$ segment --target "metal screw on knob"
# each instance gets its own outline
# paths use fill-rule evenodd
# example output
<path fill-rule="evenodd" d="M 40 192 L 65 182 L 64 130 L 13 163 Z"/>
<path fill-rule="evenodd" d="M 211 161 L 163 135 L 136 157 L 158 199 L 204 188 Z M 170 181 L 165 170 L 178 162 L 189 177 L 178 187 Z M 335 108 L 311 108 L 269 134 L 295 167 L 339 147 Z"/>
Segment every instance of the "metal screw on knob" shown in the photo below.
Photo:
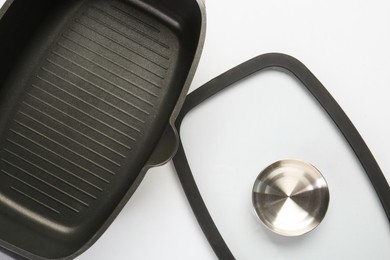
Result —
<path fill-rule="evenodd" d="M 256 179 L 253 187 L 252 196 L 253 205 L 256 213 L 265 226 L 272 231 L 278 234 L 286 236 L 297 236 L 302 235 L 312 230 L 318 226 L 325 216 L 329 202 L 329 191 L 327 183 L 321 173 L 313 165 L 297 160 L 281 160 L 270 165 L 261 172 Z"/>

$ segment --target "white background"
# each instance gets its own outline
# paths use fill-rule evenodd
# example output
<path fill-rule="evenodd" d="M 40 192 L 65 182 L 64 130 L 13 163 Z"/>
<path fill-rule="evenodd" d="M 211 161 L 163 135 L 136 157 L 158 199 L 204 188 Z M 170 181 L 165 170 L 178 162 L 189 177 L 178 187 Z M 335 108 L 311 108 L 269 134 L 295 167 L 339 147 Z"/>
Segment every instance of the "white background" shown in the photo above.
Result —
<path fill-rule="evenodd" d="M 346 143 L 322 111 L 299 84 L 283 73 L 271 71 L 252 77 L 238 86 L 226 91 L 190 114 L 183 124 L 182 136 L 195 177 L 213 216 L 229 246 L 238 259 L 383 259 L 390 259 L 390 231 L 387 219 L 362 169 Z M 389 147 L 390 143 L 390 3 L 385 0 L 362 1 L 358 0 L 335 1 L 283 0 L 207 0 L 207 34 L 203 54 L 191 90 L 195 89 L 221 73 L 259 54 L 270 52 L 282 52 L 297 57 L 316 75 L 343 108 L 365 140 L 389 180 L 390 175 Z M 162 167 L 150 170 L 139 188 L 122 212 L 99 241 L 78 259 L 216 259 L 196 222 L 171 163 Z M 291 157 L 308 161 L 321 170 L 329 184 L 331 198 L 328 213 L 318 229 L 300 238 L 286 239 L 272 234 L 263 228 L 250 209 L 250 189 L 257 174 L 272 161 Z"/>

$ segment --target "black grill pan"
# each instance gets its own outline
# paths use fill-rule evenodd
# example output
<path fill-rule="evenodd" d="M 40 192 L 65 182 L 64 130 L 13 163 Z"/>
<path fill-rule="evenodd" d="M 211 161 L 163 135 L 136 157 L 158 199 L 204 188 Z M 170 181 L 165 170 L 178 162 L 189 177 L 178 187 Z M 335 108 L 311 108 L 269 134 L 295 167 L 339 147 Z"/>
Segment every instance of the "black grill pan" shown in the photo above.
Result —
<path fill-rule="evenodd" d="M 182 104 L 198 62 L 204 37 L 204 8 L 202 3 L 194 0 L 100 0 L 14 0 L 6 2 L 0 13 L 0 245 L 4 251 L 31 259 L 72 259 L 92 245 L 110 224 L 140 183 L 147 169 L 169 158 L 177 147 L 176 134 L 170 128 Z M 170 144 L 171 149 L 158 147 L 160 137 L 169 137 L 163 141 Z"/>

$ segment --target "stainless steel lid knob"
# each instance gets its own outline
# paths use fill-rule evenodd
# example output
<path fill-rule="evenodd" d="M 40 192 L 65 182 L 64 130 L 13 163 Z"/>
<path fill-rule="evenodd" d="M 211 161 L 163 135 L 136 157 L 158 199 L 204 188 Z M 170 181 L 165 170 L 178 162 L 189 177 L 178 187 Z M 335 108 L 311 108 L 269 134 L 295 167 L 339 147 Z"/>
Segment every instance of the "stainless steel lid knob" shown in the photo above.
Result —
<path fill-rule="evenodd" d="M 313 165 L 297 160 L 281 160 L 270 165 L 259 174 L 253 186 L 252 199 L 253 205 L 258 216 L 268 229 L 278 234 L 286 236 L 297 236 L 302 235 L 314 229 L 323 219 L 326 213 L 329 202 L 329 192 L 327 183 L 319 171 Z"/>

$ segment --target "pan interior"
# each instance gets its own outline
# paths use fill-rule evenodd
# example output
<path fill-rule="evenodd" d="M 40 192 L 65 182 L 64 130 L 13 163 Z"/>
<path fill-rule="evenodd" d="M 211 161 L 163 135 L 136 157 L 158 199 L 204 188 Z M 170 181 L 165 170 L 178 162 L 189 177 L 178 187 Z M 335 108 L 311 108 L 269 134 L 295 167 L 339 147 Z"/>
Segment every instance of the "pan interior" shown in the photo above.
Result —
<path fill-rule="evenodd" d="M 39 0 L 31 4 L 16 0 L 1 20 L 0 30 L 2 39 L 9 39 L 1 44 L 2 59 L 1 64 L 0 93 L 0 224 L 2 228 L 0 235 L 3 246 L 45 258 L 63 258 L 75 253 L 93 237 L 106 223 L 130 189 L 137 185 L 139 174 L 146 163 L 164 130 L 183 87 L 194 58 L 200 32 L 201 21 L 199 8 L 195 1 L 129 1 L 115 0 L 51 1 Z"/>

